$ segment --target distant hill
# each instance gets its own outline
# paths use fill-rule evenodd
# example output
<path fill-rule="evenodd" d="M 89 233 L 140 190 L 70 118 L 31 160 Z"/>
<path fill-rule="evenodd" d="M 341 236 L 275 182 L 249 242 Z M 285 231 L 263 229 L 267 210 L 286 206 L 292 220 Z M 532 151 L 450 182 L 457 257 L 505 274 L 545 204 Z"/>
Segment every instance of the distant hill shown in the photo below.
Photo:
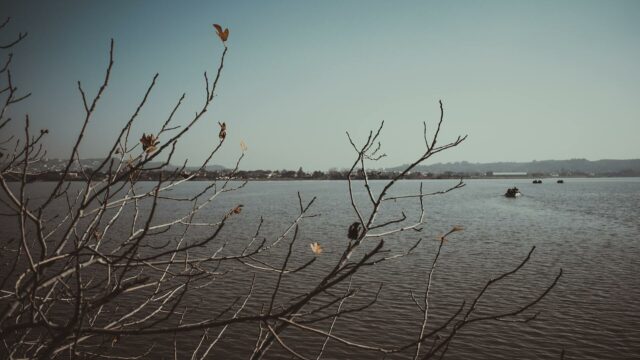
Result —
<path fill-rule="evenodd" d="M 603 175 L 640 176 L 640 159 L 620 160 L 605 160 L 591 161 L 584 159 L 572 159 L 568 160 L 550 160 L 526 162 L 503 162 L 481 163 L 460 162 L 442 163 L 427 165 L 419 165 L 412 172 L 417 172 L 437 174 L 454 173 L 479 174 L 484 175 L 490 172 L 496 173 L 503 172 L 522 172 L 530 174 L 568 174 Z M 60 159 L 47 159 L 33 165 L 33 169 L 39 171 L 62 171 L 67 161 Z M 104 159 L 82 159 L 80 164 L 86 169 L 96 169 Z M 221 165 L 212 164 L 206 167 L 206 171 L 221 171 L 229 169 Z M 384 169 L 388 171 L 399 171 L 404 169 L 407 165 Z M 165 170 L 174 170 L 179 166 L 171 163 Z M 150 167 L 158 167 L 161 162 L 152 162 L 146 166 Z M 198 166 L 188 166 L 185 170 L 190 171 L 196 170 Z M 75 163 L 70 171 L 77 171 L 79 167 Z"/>
<path fill-rule="evenodd" d="M 575 173 L 598 174 L 629 173 L 640 174 L 640 159 L 620 160 L 603 160 L 591 161 L 584 159 L 571 159 L 569 160 L 550 160 L 526 162 L 504 162 L 482 163 L 457 162 L 447 163 L 440 163 L 429 165 L 420 165 L 416 167 L 414 171 L 427 172 L 439 174 L 447 172 L 466 173 L 509 172 L 544 173 Z M 387 170 L 401 170 L 407 166 L 400 166 Z"/>

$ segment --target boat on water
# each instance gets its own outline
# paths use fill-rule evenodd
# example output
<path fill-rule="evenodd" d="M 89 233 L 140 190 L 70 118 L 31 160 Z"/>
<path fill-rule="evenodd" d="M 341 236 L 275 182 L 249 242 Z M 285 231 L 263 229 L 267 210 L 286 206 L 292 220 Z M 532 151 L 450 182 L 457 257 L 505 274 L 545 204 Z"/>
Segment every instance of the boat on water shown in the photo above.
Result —
<path fill-rule="evenodd" d="M 504 195 L 505 197 L 512 198 L 520 197 L 522 195 L 517 187 L 512 187 L 514 188 L 509 188 Z"/>
<path fill-rule="evenodd" d="M 542 180 L 536 179 L 537 180 L 533 180 L 533 184 L 541 184 L 542 182 Z"/>
<path fill-rule="evenodd" d="M 564 182 L 564 180 L 560 179 L 561 180 L 557 180 L 558 185 L 559 184 L 563 184 Z"/>

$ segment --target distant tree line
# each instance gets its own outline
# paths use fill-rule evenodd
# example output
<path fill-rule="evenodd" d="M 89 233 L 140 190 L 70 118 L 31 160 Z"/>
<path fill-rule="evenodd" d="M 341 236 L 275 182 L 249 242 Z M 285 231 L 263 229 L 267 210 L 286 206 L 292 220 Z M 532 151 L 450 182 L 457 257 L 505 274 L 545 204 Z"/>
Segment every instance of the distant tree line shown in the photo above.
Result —
<path fill-rule="evenodd" d="M 301 166 L 297 171 L 284 169 L 280 170 L 237 170 L 225 169 L 212 171 L 208 170 L 193 171 L 177 170 L 151 170 L 143 172 L 139 175 L 139 181 L 157 181 L 158 179 L 178 175 L 193 181 L 227 180 L 231 179 L 244 180 L 347 180 L 350 170 L 332 168 L 326 171 L 317 170 L 305 172 Z M 513 176 L 489 172 L 484 173 L 478 172 L 466 172 L 446 171 L 441 173 L 427 172 L 412 172 L 404 175 L 403 179 L 452 179 L 507 178 L 534 178 L 565 177 L 640 177 L 640 171 L 627 169 L 620 171 L 593 174 L 579 171 L 566 171 L 555 173 L 536 172 Z M 73 172 L 65 172 L 56 170 L 40 171 L 27 175 L 27 182 L 40 181 L 56 181 L 62 179 L 69 181 L 80 181 L 85 179 L 86 174 L 92 174 L 94 179 L 105 179 L 109 174 L 89 168 L 85 168 L 81 171 Z M 367 176 L 369 180 L 387 180 L 392 179 L 400 173 L 399 171 L 379 170 L 372 170 Z M 7 181 L 21 181 L 21 174 L 16 174 L 7 177 Z M 351 179 L 360 180 L 364 179 L 363 173 L 351 174 Z"/>

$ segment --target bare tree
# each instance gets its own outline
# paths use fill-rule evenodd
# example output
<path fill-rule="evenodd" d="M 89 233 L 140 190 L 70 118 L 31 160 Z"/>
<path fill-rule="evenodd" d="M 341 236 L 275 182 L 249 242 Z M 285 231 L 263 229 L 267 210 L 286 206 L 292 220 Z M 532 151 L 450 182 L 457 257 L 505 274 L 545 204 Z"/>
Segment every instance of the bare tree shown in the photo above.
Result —
<path fill-rule="evenodd" d="M 137 139 L 131 129 L 156 84 L 156 73 L 131 117 L 125 122 L 100 164 L 90 172 L 83 169 L 79 149 L 103 94 L 107 91 L 114 62 L 114 41 L 109 46 L 109 61 L 101 84 L 92 98 L 78 81 L 77 85 L 84 109 L 84 120 L 59 178 L 52 184 L 44 197 L 30 198 L 34 167 L 46 154 L 40 143 L 49 130 L 32 131 L 28 115 L 24 120 L 24 135 L 1 138 L 0 180 L 3 223 L 7 224 L 9 236 L 1 238 L 0 353 L 7 358 L 142 358 L 153 351 L 154 345 L 173 348 L 173 357 L 207 358 L 230 328 L 248 326 L 255 329 L 254 343 L 248 354 L 251 359 L 262 359 L 275 347 L 299 359 L 321 358 L 328 346 L 340 344 L 365 357 L 395 355 L 425 359 L 445 355 L 453 339 L 469 324 L 492 321 L 532 321 L 538 315 L 530 311 L 557 284 L 562 271 L 527 302 L 514 304 L 511 310 L 476 314 L 477 305 L 493 285 L 518 272 L 529 261 L 534 249 L 514 268 L 492 277 L 468 304 L 464 302 L 446 319 L 434 324 L 429 312 L 432 280 L 444 241 L 463 228 L 456 226 L 440 238 L 436 255 L 424 278 L 424 287 L 410 292 L 419 322 L 414 336 L 405 343 L 386 345 L 335 335 L 337 321 L 355 313 L 365 318 L 383 289 L 381 284 L 372 295 L 354 286 L 353 279 L 368 268 L 384 262 L 401 261 L 422 244 L 421 239 L 404 250 L 391 252 L 384 241 L 403 231 L 420 232 L 425 222 L 425 198 L 464 187 L 463 181 L 439 192 L 424 193 L 422 183 L 414 193 L 393 196 L 391 190 L 415 167 L 440 152 L 462 144 L 466 136 L 444 144 L 438 142 L 445 111 L 440 101 L 440 118 L 431 137 L 424 122 L 425 151 L 378 190 L 369 180 L 369 164 L 385 156 L 381 151 L 382 123 L 360 146 L 346 133 L 355 153 L 347 184 L 354 222 L 344 231 L 345 242 L 337 257 L 322 264 L 318 261 L 326 244 L 319 240 L 309 244 L 300 244 L 302 222 L 313 216 L 314 197 L 306 201 L 299 192 L 297 213 L 280 232 L 263 235 L 263 218 L 241 245 L 224 232 L 228 225 L 242 220 L 243 204 L 219 208 L 218 200 L 248 183 L 234 177 L 246 149 L 244 145 L 233 170 L 223 179 L 207 181 L 197 192 L 185 196 L 175 191 L 204 170 L 225 142 L 228 124 L 219 123 L 218 140 L 195 171 L 187 172 L 187 162 L 176 168 L 169 166 L 181 138 L 204 116 L 212 105 L 224 65 L 229 31 L 214 25 L 224 47 L 212 82 L 204 72 L 204 102 L 191 118 L 181 122 L 174 119 L 185 98 L 183 93 L 158 129 Z M 5 116 L 9 108 L 30 95 L 19 93 L 11 78 L 11 54 L 0 72 L 6 84 L 1 90 L 4 99 L 0 117 L 0 129 L 13 120 Z M 213 304 L 216 313 L 200 311 L 203 291 L 230 283 L 248 285 L 235 287 L 226 302 Z M 419 214 L 393 214 L 389 202 L 413 201 L 419 205 Z M 116 350 L 129 339 L 148 339 L 147 349 L 130 348 L 125 355 Z M 300 336 L 317 338 L 320 344 L 316 349 L 290 340 Z M 295 276 L 312 272 L 313 281 L 305 286 L 287 286 L 297 281 Z M 1 49 L 12 49 L 27 35 L 22 34 Z M 354 195 L 357 188 L 365 189 L 364 199 Z M 80 181 L 66 181 L 77 170 Z M 159 212 L 168 208 L 177 210 L 163 215 Z M 154 183 L 139 181 L 155 177 Z"/>

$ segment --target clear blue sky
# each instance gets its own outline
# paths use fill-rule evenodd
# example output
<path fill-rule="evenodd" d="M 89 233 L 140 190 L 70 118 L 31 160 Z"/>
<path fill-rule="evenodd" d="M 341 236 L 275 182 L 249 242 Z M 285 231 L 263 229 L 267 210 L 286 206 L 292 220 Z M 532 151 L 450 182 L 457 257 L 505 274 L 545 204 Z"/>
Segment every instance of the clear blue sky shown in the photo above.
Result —
<path fill-rule="evenodd" d="M 439 98 L 447 109 L 442 141 L 466 133 L 470 138 L 462 146 L 436 157 L 433 162 L 464 161 L 479 162 L 582 158 L 639 158 L 640 150 L 640 1 L 203 1 L 74 1 L 1 1 L 0 14 L 14 17 L 11 26 L 0 37 L 5 40 L 12 32 L 29 31 L 28 39 L 15 49 L 14 79 L 19 88 L 33 92 L 32 98 L 13 110 L 14 117 L 29 112 L 35 127 L 48 127 L 51 131 L 48 143 L 51 157 L 66 157 L 83 116 L 75 81 L 81 80 L 90 95 L 94 94 L 106 67 L 109 38 L 115 38 L 115 64 L 112 81 L 95 117 L 81 156 L 99 157 L 116 131 L 129 117 L 155 72 L 160 72 L 158 85 L 133 134 L 156 131 L 182 92 L 187 92 L 187 100 L 177 118 L 184 123 L 203 101 L 203 70 L 213 72 L 223 49 L 211 26 L 214 22 L 230 28 L 228 60 L 213 108 L 181 145 L 177 159 L 201 160 L 217 139 L 217 121 L 228 122 L 230 143 L 214 162 L 229 166 L 240 152 L 239 141 L 244 140 L 249 148 L 243 169 L 303 167 L 309 170 L 348 166 L 353 156 L 344 133 L 347 129 L 360 140 L 383 119 L 386 123 L 382 144 L 388 156 L 379 166 L 393 166 L 411 161 L 423 149 L 421 121 L 436 124 Z"/>

